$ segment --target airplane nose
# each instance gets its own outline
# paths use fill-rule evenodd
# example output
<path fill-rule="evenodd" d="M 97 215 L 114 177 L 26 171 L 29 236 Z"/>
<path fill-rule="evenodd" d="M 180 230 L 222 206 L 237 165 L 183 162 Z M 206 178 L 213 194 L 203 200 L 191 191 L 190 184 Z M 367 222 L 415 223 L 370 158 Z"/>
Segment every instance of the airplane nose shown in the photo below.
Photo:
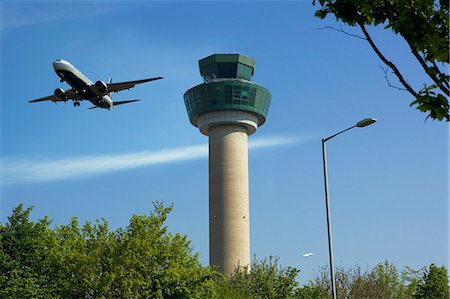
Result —
<path fill-rule="evenodd" d="M 62 59 L 58 59 L 54 61 L 53 64 L 54 65 L 68 64 L 68 62 Z"/>
<path fill-rule="evenodd" d="M 51 64 L 53 64 L 53 68 L 56 70 L 66 69 L 69 65 L 70 67 L 70 63 L 69 63 L 66 61 L 62 59 L 59 59 L 55 61 Z"/>

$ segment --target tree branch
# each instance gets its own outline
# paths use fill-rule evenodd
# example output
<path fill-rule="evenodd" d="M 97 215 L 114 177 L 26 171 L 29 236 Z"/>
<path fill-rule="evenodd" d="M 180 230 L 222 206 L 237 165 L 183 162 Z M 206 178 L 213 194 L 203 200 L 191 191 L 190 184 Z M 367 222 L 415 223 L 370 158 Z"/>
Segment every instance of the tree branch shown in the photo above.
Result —
<path fill-rule="evenodd" d="M 410 47 L 411 50 L 413 54 L 422 66 L 425 71 L 429 76 L 436 84 L 441 90 L 443 92 L 448 95 L 449 93 L 449 89 L 445 87 L 442 83 L 439 83 L 439 79 L 437 78 L 435 74 L 432 73 L 429 67 L 425 62 L 421 56 L 419 54 L 416 49 L 412 46 L 408 40 L 408 39 L 405 38 L 405 39 Z M 444 74 L 441 74 L 439 75 L 444 76 Z M 439 72 L 439 69 L 436 70 Z M 446 82 L 445 79 L 444 82 Z"/>
<path fill-rule="evenodd" d="M 360 39 L 365 40 L 367 39 L 358 35 L 349 33 L 343 30 L 342 26 L 340 24 L 340 28 L 338 28 L 330 26 L 326 26 L 318 28 L 316 29 L 320 30 L 329 29 L 337 31 L 353 37 L 359 38 Z"/>
<path fill-rule="evenodd" d="M 443 73 L 439 68 L 434 60 L 432 62 L 433 66 L 438 72 L 440 74 L 441 78 L 446 76 L 447 75 Z M 444 79 L 443 83 L 448 89 L 450 86 L 448 81 Z"/>
<path fill-rule="evenodd" d="M 389 68 L 388 66 L 385 70 L 380 64 L 380 69 L 382 69 L 385 75 L 385 78 L 387 83 L 389 87 L 399 90 L 403 91 L 407 91 L 407 89 L 392 85 L 389 80 L 387 74 L 387 73 L 389 69 Z"/>
<path fill-rule="evenodd" d="M 420 97 L 419 96 L 405 80 L 400 72 L 396 66 L 383 55 L 377 47 L 368 33 L 362 21 L 358 19 L 358 24 L 367 40 L 379 58 L 388 66 L 392 69 L 394 73 L 402 84 L 406 89 L 409 92 L 416 98 Z"/>
<path fill-rule="evenodd" d="M 394 20 L 398 23 L 401 35 L 403 36 L 410 48 L 413 54 L 416 58 L 425 71 L 429 76 L 443 92 L 447 95 L 449 94 L 449 89 L 442 85 L 439 81 L 435 74 L 433 74 L 429 67 L 426 63 L 424 59 L 421 57 L 416 48 L 413 44 L 408 35 L 408 32 L 404 28 L 401 22 L 398 18 L 398 12 L 390 4 L 387 0 L 384 0 L 385 5 L 390 16 Z M 437 69 L 441 76 L 444 76 L 444 74 L 440 73 L 439 69 Z"/>

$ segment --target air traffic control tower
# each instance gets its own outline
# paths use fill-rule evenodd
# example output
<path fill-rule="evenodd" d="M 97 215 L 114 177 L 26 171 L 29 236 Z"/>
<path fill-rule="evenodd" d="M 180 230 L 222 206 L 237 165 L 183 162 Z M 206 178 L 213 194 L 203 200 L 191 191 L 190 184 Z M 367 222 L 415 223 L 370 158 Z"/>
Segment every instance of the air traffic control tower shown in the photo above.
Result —
<path fill-rule="evenodd" d="M 200 73 L 205 82 L 188 90 L 184 95 L 184 99 L 190 121 L 195 126 L 199 128 L 200 132 L 209 137 L 209 224 L 210 246 L 210 265 L 215 265 L 223 273 L 231 273 L 236 266 L 250 266 L 250 244 L 248 166 L 248 136 L 252 134 L 265 122 L 271 99 L 271 93 L 265 88 L 250 81 L 254 71 L 256 61 L 243 55 L 237 54 L 214 54 L 199 61 Z"/>

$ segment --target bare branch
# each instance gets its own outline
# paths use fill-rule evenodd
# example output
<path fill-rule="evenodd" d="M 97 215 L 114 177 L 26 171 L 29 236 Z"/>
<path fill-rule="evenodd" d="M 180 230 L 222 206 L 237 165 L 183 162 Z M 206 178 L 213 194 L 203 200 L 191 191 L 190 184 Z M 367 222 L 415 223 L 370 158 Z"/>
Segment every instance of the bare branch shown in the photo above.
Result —
<path fill-rule="evenodd" d="M 416 98 L 420 97 L 419 96 L 409 84 L 407 83 L 398 69 L 395 64 L 390 61 L 382 54 L 373 41 L 366 29 L 362 21 L 358 21 L 358 25 L 359 25 L 364 35 L 371 46 L 380 59 L 388 66 L 392 69 L 394 73 L 402 84 L 406 89 L 409 92 Z"/>
<path fill-rule="evenodd" d="M 363 37 L 358 35 L 349 33 L 343 30 L 342 26 L 340 24 L 340 28 L 338 28 L 330 26 L 326 26 L 318 28 L 316 29 L 320 30 L 329 29 L 337 31 L 353 37 L 359 38 L 360 39 L 365 40 L 367 39 Z"/>
<path fill-rule="evenodd" d="M 387 73 L 389 69 L 389 67 L 385 67 L 387 68 L 385 70 L 380 64 L 380 69 L 382 69 L 385 75 L 385 79 L 389 87 L 399 90 L 403 91 L 407 91 L 407 89 L 392 85 L 389 80 Z"/>

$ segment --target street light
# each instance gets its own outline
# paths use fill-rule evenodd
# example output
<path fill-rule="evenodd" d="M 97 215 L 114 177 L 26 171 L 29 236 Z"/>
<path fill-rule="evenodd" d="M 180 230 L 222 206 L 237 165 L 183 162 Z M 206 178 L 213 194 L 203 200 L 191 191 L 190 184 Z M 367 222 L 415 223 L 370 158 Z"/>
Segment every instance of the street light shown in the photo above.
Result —
<path fill-rule="evenodd" d="M 365 118 L 357 123 L 353 126 L 346 129 L 326 138 L 322 139 L 323 166 L 324 172 L 324 182 L 325 192 L 326 210 L 327 222 L 328 238 L 329 252 L 330 268 L 331 282 L 332 298 L 336 299 L 336 289 L 334 272 L 333 261 L 332 238 L 331 220 L 329 200 L 328 189 L 328 178 L 327 171 L 326 152 L 326 148 L 325 143 L 329 140 L 337 136 L 338 135 L 357 127 L 361 128 L 372 124 L 376 122 L 376 119 L 372 118 Z"/>

